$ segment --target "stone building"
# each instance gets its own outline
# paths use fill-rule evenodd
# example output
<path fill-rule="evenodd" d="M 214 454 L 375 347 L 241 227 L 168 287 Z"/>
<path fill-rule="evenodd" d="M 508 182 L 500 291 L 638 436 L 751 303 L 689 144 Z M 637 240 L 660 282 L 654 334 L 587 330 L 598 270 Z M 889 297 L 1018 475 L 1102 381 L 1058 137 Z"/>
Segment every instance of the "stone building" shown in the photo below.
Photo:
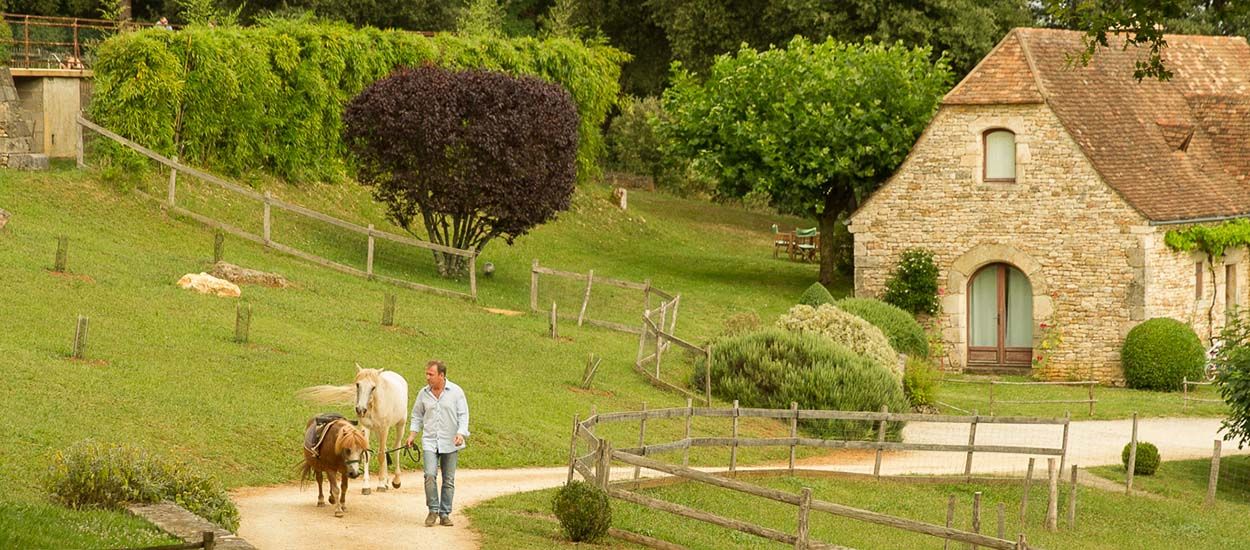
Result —
<path fill-rule="evenodd" d="M 1045 378 L 1093 378 L 1108 382 L 1123 381 L 1119 358 L 1123 336 L 1142 319 L 1167 316 L 1192 324 L 1202 338 L 1209 338 L 1209 318 L 1219 328 L 1227 305 L 1247 303 L 1246 251 L 1234 250 L 1209 265 L 1201 255 L 1173 252 L 1163 242 L 1168 230 L 1250 215 L 1250 48 L 1244 38 L 1168 35 L 1164 61 L 1174 75 L 1170 81 L 1134 80 L 1132 70 L 1142 51 L 1102 48 L 1087 67 L 1070 66 L 1066 59 L 1083 47 L 1081 32 L 1018 28 L 1007 35 L 972 72 L 943 98 L 938 111 L 899 170 L 852 215 L 850 227 L 855 243 L 855 292 L 861 296 L 878 296 L 903 251 L 916 246 L 933 250 L 940 272 L 941 322 L 950 366 L 974 372 L 1033 372 Z"/>

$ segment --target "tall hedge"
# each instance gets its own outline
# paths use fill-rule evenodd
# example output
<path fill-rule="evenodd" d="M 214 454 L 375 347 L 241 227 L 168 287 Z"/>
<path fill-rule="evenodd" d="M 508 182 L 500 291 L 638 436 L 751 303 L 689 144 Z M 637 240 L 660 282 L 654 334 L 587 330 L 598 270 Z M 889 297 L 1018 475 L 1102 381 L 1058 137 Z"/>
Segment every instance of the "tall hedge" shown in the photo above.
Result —
<path fill-rule="evenodd" d="M 191 28 L 175 32 L 154 29 L 118 34 L 99 46 L 90 116 L 101 125 L 160 152 L 231 173 L 260 169 L 291 180 L 337 179 L 345 174 L 345 148 L 341 138 L 344 105 L 367 85 L 390 74 L 397 67 L 415 67 L 428 62 L 452 69 L 484 68 L 516 75 L 531 75 L 563 86 L 572 95 L 580 116 L 578 174 L 583 179 L 593 174 L 603 145 L 600 129 L 618 94 L 620 65 L 629 56 L 609 47 L 560 38 L 473 38 L 442 34 L 430 37 L 403 31 L 354 28 L 344 24 L 273 20 L 252 28 Z"/>

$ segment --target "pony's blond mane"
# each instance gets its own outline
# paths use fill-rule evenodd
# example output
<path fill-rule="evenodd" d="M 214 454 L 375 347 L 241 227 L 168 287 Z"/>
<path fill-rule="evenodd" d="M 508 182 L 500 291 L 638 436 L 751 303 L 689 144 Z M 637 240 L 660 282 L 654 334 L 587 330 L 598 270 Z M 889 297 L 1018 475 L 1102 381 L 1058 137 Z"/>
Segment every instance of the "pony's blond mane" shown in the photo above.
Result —
<path fill-rule="evenodd" d="M 357 428 L 344 421 L 338 421 L 344 423 L 343 429 L 341 429 L 335 442 L 335 454 L 340 453 L 347 448 L 363 450 L 368 449 L 368 442 L 365 438 L 364 434 Z"/>

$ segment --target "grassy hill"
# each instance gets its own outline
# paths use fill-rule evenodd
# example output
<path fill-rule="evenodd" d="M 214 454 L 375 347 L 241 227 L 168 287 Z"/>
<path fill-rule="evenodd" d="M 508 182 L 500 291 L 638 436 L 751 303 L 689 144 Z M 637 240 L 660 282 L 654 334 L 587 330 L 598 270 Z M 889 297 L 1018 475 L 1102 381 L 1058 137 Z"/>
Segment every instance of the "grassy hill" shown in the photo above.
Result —
<path fill-rule="evenodd" d="M 228 237 L 225 259 L 250 268 L 280 272 L 296 285 L 288 290 L 244 286 L 242 302 L 253 306 L 250 344 L 232 343 L 236 300 L 198 295 L 173 285 L 183 274 L 205 270 L 211 261 L 213 232 L 197 223 L 165 216 L 160 209 L 92 173 L 64 167 L 37 174 L 0 171 L 0 205 L 15 216 L 0 234 L 0 286 L 4 291 L 4 330 L 0 330 L 0 358 L 7 381 L 0 387 L 1 419 L 12 439 L 0 449 L 0 478 L 8 489 L 0 515 L 11 520 L 45 499 L 37 483 L 51 453 L 87 437 L 137 444 L 195 462 L 231 487 L 293 480 L 303 424 L 322 408 L 295 400 L 293 392 L 308 385 L 349 383 L 354 363 L 395 370 L 419 387 L 424 363 L 434 357 L 449 363 L 449 377 L 470 392 L 473 438 L 461 465 L 470 468 L 560 464 L 572 416 L 589 410 L 681 405 L 685 401 L 647 386 L 631 369 L 638 338 L 597 328 L 561 324 L 561 342 L 548 338 L 545 315 L 506 316 L 484 311 L 484 307 L 525 311 L 529 305 L 529 266 L 535 257 L 550 267 L 636 281 L 650 278 L 655 286 L 683 296 L 677 334 L 699 342 L 719 331 L 724 319 L 735 312 L 754 311 L 767 318 L 785 310 L 816 275 L 817 266 L 773 259 L 768 232 L 771 223 L 791 226 L 805 222 L 650 193 L 633 192 L 628 213 L 612 207 L 607 187 L 580 188 L 573 209 L 510 246 L 494 241 L 481 256 L 497 266 L 494 277 L 479 277 L 480 302 L 439 297 L 347 276 Z M 287 201 L 395 232 L 365 191 L 352 185 L 293 187 L 271 182 L 258 185 Z M 353 265 L 364 265 L 364 239 L 277 215 L 274 239 Z M 179 185 L 179 204 L 259 231 L 261 209 L 186 178 Z M 642 296 L 596 289 L 588 314 L 607 320 L 638 324 Z M 428 255 L 379 246 L 378 271 L 438 282 Z M 541 303 L 557 300 L 565 312 L 580 306 L 581 285 L 550 283 L 543 278 Z M 86 361 L 68 359 L 76 316 L 90 316 L 90 339 Z M 574 389 L 589 352 L 605 357 L 591 391 Z M 69 237 L 69 274 L 51 272 L 58 235 Z M 379 326 L 383 295 L 399 294 L 395 328 Z M 161 195 L 162 178 L 156 174 L 138 185 Z M 696 427 L 696 431 L 723 431 L 723 426 Z"/>

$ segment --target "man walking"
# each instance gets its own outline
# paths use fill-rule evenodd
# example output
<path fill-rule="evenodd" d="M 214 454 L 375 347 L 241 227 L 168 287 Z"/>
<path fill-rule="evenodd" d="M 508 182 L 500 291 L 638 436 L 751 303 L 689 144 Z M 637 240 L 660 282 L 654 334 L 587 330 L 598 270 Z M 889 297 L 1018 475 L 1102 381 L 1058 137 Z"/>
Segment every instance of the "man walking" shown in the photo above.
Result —
<path fill-rule="evenodd" d="M 455 483 L 455 475 L 459 451 L 465 447 L 465 440 L 470 434 L 468 429 L 469 411 L 465 394 L 459 386 L 447 380 L 445 364 L 437 360 L 428 362 L 426 369 L 427 385 L 419 391 L 411 411 L 410 431 L 405 445 L 411 446 L 419 432 L 421 433 L 426 501 L 429 512 L 425 521 L 427 527 L 433 526 L 436 521 L 444 526 L 452 526 L 451 514 Z M 440 493 L 437 478 L 438 469 L 442 470 L 443 479 Z"/>

